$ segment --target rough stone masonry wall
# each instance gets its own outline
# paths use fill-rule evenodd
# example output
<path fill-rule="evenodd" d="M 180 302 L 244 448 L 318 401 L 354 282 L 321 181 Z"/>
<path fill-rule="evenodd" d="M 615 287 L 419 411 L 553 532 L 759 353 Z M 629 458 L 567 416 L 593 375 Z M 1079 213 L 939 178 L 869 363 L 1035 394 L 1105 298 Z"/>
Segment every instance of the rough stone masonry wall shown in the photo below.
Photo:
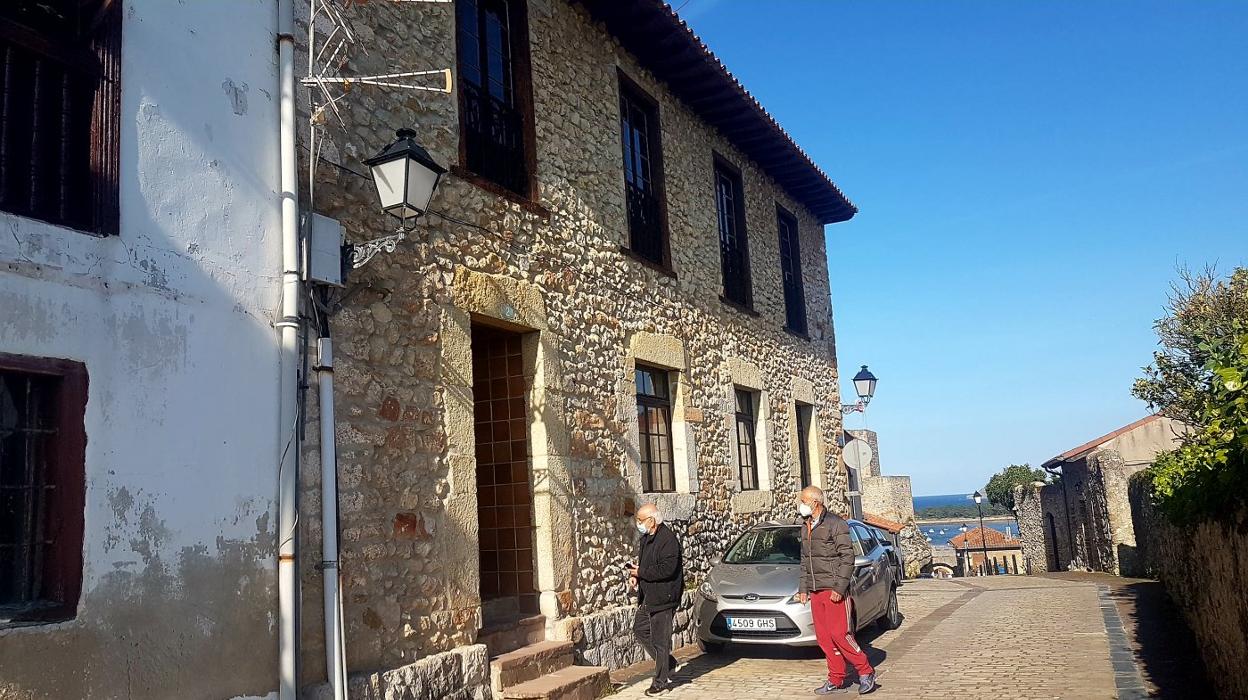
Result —
<path fill-rule="evenodd" d="M 1130 479 L 1129 498 L 1135 525 L 1140 573 L 1161 579 L 1171 597 L 1182 611 L 1185 619 L 1196 638 L 1209 678 L 1221 698 L 1248 698 L 1248 576 L 1248 508 L 1229 514 L 1221 521 L 1206 521 L 1191 525 L 1177 526 L 1166 520 L 1153 504 L 1149 482 L 1144 477 Z"/>
<path fill-rule="evenodd" d="M 807 386 L 816 404 L 823 482 L 843 513 L 844 474 L 836 469 L 841 422 L 822 227 L 805 210 L 642 70 L 581 8 L 560 0 L 529 1 L 536 128 L 537 202 L 516 203 L 449 174 L 431 206 L 480 229 L 426 217 L 412 239 L 353 274 L 343 308 L 333 319 L 337 360 L 338 455 L 347 656 L 351 669 L 387 669 L 471 643 L 480 624 L 471 426 L 461 416 L 468 313 L 537 328 L 539 358 L 530 405 L 533 449 L 547 465 L 534 489 L 550 491 L 551 512 L 567 519 L 554 538 L 567 537 L 566 565 L 551 574 L 561 582 L 542 603 L 549 618 L 630 617 L 631 596 L 616 561 L 635 555 L 636 535 L 629 515 L 642 499 L 628 430 L 636 417 L 620 409 L 621 387 L 631 383 L 629 348 L 642 333 L 677 340 L 685 385 L 680 410 L 689 431 L 690 492 L 670 497 L 670 524 L 682 539 L 691 587 L 732 537 L 760 519 L 792 515 L 798 471 L 790 437 L 796 385 Z M 628 74 L 659 101 L 674 278 L 631 261 L 618 250 L 627 240 L 618 122 L 617 69 Z M 355 168 L 402 127 L 417 126 L 423 143 L 441 164 L 458 162 L 458 123 L 453 96 L 357 90 L 340 105 L 344 121 L 327 120 L 323 158 Z M 346 9 L 369 55 L 355 55 L 344 70 L 361 74 L 455 65 L 453 4 L 360 3 Z M 722 304 L 711 155 L 718 152 L 742 168 L 757 317 Z M 766 396 L 770 490 L 739 494 L 730 448 L 734 367 L 754 366 Z M 391 232 L 376 211 L 371 183 L 332 167 L 320 168 L 314 209 L 340 220 L 356 241 Z M 777 202 L 799 218 L 810 340 L 785 332 L 775 212 Z M 303 469 L 304 600 L 319 601 L 319 453 L 311 446 Z M 323 679 L 319 605 L 304 606 L 306 680 Z M 588 651 L 618 636 L 617 624 L 582 624 Z"/>
<path fill-rule="evenodd" d="M 1019 529 L 1019 539 L 1021 543 L 1025 564 L 1028 568 L 1029 573 L 1043 573 L 1050 570 L 1052 548 L 1042 501 L 1042 492 L 1045 487 L 1037 482 L 1028 486 L 1020 485 L 1014 488 L 1015 516 Z"/>
<path fill-rule="evenodd" d="M 873 476 L 863 478 L 861 487 L 863 511 L 904 524 L 914 520 L 913 501 L 910 476 Z"/>

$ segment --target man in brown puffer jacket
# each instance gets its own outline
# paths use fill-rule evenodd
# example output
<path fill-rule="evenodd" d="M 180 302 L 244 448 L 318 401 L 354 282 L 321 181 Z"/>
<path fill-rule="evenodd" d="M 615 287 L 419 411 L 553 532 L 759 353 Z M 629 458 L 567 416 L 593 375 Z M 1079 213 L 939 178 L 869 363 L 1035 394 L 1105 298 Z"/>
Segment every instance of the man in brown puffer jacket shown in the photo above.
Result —
<path fill-rule="evenodd" d="M 859 675 L 859 694 L 869 693 L 876 688 L 874 671 L 854 636 L 850 587 L 855 557 L 848 524 L 841 517 L 825 509 L 823 490 L 810 485 L 800 493 L 798 508 L 803 518 L 801 556 L 802 573 L 799 586 L 799 600 L 803 603 L 810 602 L 817 640 L 827 659 L 828 675 L 825 683 L 814 691 L 818 695 L 845 693 L 846 661 L 852 663 Z"/>

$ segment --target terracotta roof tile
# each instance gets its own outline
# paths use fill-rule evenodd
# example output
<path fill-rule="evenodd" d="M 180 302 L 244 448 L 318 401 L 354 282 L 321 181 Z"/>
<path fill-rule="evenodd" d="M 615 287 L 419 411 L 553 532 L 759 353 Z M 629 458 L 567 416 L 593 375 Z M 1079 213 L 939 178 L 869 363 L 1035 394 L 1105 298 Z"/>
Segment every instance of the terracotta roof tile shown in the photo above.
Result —
<path fill-rule="evenodd" d="M 885 530 L 895 534 L 900 532 L 905 528 L 904 524 L 893 521 L 871 513 L 863 513 L 862 522 Z"/>
<path fill-rule="evenodd" d="M 957 550 L 968 546 L 967 542 L 969 539 L 969 548 L 983 548 L 985 539 L 988 548 L 993 549 L 1021 548 L 1019 540 L 1008 538 L 998 530 L 991 528 L 980 528 L 976 527 L 964 534 L 960 534 L 949 540 L 949 544 Z"/>
<path fill-rule="evenodd" d="M 1067 451 L 1045 462 L 1042 467 L 1053 467 L 1060 463 L 1074 461 L 1103 444 L 1137 428 L 1160 418 L 1160 415 L 1150 415 Z"/>

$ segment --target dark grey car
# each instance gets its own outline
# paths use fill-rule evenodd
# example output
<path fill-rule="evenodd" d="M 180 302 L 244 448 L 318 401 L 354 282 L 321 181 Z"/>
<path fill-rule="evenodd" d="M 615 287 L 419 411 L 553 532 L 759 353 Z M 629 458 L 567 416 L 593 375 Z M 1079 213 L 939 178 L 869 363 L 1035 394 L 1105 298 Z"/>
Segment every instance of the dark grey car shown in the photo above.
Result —
<path fill-rule="evenodd" d="M 728 643 L 804 646 L 817 644 L 809 603 L 803 604 L 797 601 L 800 566 L 800 524 L 769 522 L 750 529 L 737 538 L 707 576 L 695 602 L 696 626 L 703 649 L 713 651 Z M 895 628 L 901 621 L 897 606 L 898 573 L 886 543 L 877 538 L 874 530 L 855 520 L 848 520 L 856 558 L 850 593 L 854 600 L 855 631 L 874 623 L 885 629 Z"/>

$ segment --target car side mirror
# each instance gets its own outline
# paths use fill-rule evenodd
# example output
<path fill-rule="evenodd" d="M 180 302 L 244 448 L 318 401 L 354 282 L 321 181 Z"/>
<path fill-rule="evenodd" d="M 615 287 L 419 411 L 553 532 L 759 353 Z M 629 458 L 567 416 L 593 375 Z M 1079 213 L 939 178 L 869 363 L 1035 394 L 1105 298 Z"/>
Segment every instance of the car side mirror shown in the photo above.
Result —
<path fill-rule="evenodd" d="M 854 563 L 855 569 L 866 567 L 871 565 L 871 559 L 864 555 L 855 556 Z"/>
<path fill-rule="evenodd" d="M 716 566 L 722 562 L 722 555 L 713 555 L 710 560 L 710 566 Z"/>

